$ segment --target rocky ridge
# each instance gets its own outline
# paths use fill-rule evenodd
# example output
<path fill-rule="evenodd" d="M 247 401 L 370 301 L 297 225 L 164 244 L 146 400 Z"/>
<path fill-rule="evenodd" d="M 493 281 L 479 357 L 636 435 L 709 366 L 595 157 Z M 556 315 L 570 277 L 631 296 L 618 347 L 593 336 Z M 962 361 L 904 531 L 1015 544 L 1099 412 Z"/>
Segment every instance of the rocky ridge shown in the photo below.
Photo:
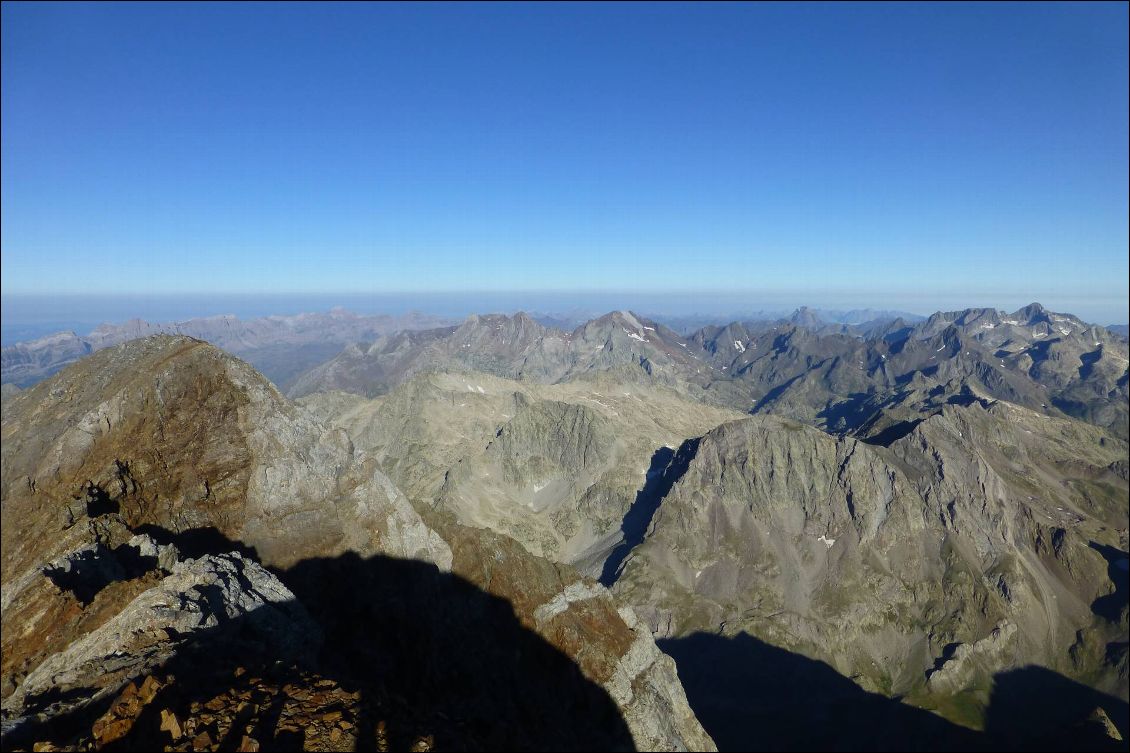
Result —
<path fill-rule="evenodd" d="M 382 709 L 392 708 L 383 699 L 399 691 L 417 717 L 448 747 L 575 746 L 711 749 L 712 744 L 688 707 L 672 663 L 606 590 L 567 567 L 534 556 L 514 540 L 460 525 L 447 510 L 416 509 L 381 470 L 376 459 L 286 400 L 251 368 L 191 338 L 159 336 L 107 349 L 6 402 L 3 420 L 3 562 L 5 661 L 3 680 L 6 734 L 18 735 L 32 717 L 37 740 L 72 740 L 83 714 L 93 714 L 129 684 L 201 672 L 230 678 L 237 665 L 223 626 L 236 627 L 237 647 L 258 629 L 298 641 L 305 654 L 265 641 L 256 677 L 276 666 L 293 666 L 293 676 L 331 678 L 336 685 L 358 687 Z M 521 664 L 495 646 L 467 653 L 466 635 L 489 634 L 526 646 Z M 511 674 L 498 696 L 469 695 L 463 684 L 484 670 Z M 259 625 L 273 605 L 296 610 L 287 626 Z M 312 659 L 303 608 L 326 640 Z M 492 714 L 530 721 L 487 734 Z M 577 726 L 577 714 L 591 715 L 590 727 Z"/>

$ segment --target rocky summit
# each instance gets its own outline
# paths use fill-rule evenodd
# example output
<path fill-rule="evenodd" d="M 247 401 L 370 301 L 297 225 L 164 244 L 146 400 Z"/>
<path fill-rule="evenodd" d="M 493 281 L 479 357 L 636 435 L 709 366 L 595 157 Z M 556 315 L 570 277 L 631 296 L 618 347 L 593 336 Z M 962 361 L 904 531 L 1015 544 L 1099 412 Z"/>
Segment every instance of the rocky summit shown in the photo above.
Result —
<path fill-rule="evenodd" d="M 815 312 L 678 330 L 631 311 L 615 311 L 566 330 L 525 315 L 473 315 L 460 324 L 347 315 L 196 322 L 176 330 L 136 324 L 5 348 L 0 493 L 3 654 L 0 675 L 4 750 L 588 750 L 977 750 L 1122 749 L 1127 735 L 1130 374 L 1125 336 L 1034 304 L 1012 313 L 978 308 L 914 318 L 887 312 Z M 270 378 L 232 354 L 269 364 Z"/>

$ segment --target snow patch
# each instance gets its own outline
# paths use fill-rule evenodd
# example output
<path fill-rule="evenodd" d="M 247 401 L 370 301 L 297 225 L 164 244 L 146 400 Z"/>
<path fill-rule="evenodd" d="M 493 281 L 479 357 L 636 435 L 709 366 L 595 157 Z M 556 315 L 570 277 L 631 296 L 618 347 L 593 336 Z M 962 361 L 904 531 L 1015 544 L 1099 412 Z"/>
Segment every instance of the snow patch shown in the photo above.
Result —
<path fill-rule="evenodd" d="M 745 347 L 743 343 L 739 340 L 734 340 L 734 347 L 741 353 L 745 353 Z"/>

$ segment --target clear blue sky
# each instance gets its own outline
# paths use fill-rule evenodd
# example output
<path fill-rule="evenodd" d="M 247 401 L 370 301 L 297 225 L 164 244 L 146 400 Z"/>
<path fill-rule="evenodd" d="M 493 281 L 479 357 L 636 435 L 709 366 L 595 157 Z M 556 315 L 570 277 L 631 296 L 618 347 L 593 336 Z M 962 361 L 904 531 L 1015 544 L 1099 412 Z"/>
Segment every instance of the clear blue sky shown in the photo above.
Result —
<path fill-rule="evenodd" d="M 295 292 L 454 290 L 660 290 L 789 291 L 813 306 L 845 302 L 922 309 L 1041 301 L 1110 321 L 1128 319 L 1128 5 L 1097 5 L 486 5 L 47 5 L 4 2 L 2 14 L 2 293 L 98 292 L 102 293 Z"/>

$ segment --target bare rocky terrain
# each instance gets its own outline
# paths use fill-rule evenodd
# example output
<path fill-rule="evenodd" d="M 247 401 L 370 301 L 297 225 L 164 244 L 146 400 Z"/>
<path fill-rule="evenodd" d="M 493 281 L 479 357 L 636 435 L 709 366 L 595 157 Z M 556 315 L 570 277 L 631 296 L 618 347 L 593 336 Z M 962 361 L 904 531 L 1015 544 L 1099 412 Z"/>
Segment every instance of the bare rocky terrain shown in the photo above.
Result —
<path fill-rule="evenodd" d="M 4 391 L 2 468 L 3 714 L 5 747 L 264 749 L 713 749 L 1119 749 L 1128 730 L 1128 341 L 1112 331 L 1033 305 L 1012 313 L 978 308 L 911 321 L 849 313 L 833 323 L 805 309 L 783 319 L 710 325 L 686 335 L 631 312 L 613 312 L 565 332 L 524 316 L 476 315 L 457 325 L 367 334 L 291 380 L 286 395 L 248 364 L 194 337 L 158 335 L 83 350 L 63 341 L 25 349 L 13 364 L 78 360 L 43 382 Z"/>
<path fill-rule="evenodd" d="M 337 390 L 374 398 L 424 370 L 470 369 L 528 382 L 558 383 L 596 372 L 617 374 L 626 379 L 666 385 L 695 400 L 746 412 L 781 414 L 835 433 L 853 432 L 876 420 L 884 405 L 899 400 L 909 387 L 937 390 L 971 389 L 1054 416 L 1069 416 L 1103 426 L 1125 440 L 1130 434 L 1128 346 L 1125 336 L 1033 304 L 1010 314 L 990 309 L 941 312 L 913 325 L 901 320 L 879 320 L 871 329 L 832 327 L 803 310 L 788 319 L 709 326 L 685 337 L 657 323 L 627 312 L 615 312 L 583 324 L 571 332 L 546 328 L 526 316 L 472 316 L 459 326 L 392 335 L 366 345 L 352 345 L 336 357 L 293 379 L 290 396 Z"/>
<path fill-rule="evenodd" d="M 3 715 L 6 747 L 33 743 L 145 747 L 153 730 L 112 719 L 99 727 L 115 694 L 160 670 L 185 680 L 198 672 L 230 678 L 237 667 L 317 688 L 320 676 L 363 696 L 387 718 L 366 721 L 365 735 L 411 728 L 438 747 L 478 749 L 544 747 L 697 749 L 714 747 L 686 703 L 672 660 L 658 650 L 650 633 L 601 586 L 568 567 L 534 556 L 512 539 L 461 525 L 443 510 L 416 509 L 369 455 L 355 447 L 344 431 L 321 424 L 289 402 L 253 369 L 200 340 L 159 335 L 103 350 L 5 403 L 3 419 Z M 213 745 L 237 732 L 197 716 Z M 487 675 L 495 677 L 490 695 L 466 691 Z M 261 734 L 277 742 L 285 727 L 277 722 Z M 186 722 L 185 707 L 162 708 Z M 469 651 L 468 635 L 478 636 L 483 648 Z"/>

